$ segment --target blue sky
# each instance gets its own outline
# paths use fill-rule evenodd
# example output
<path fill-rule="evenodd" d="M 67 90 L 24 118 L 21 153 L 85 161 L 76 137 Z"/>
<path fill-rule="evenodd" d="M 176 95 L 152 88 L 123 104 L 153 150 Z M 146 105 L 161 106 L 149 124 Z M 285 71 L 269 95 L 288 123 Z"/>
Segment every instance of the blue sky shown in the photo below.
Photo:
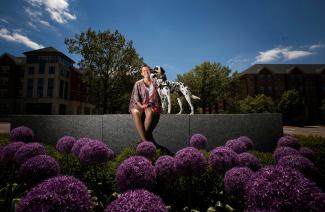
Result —
<path fill-rule="evenodd" d="M 69 37 L 86 30 L 90 27 L 96 30 L 117 30 L 123 34 L 127 40 L 132 40 L 139 54 L 144 58 L 145 62 L 152 66 L 159 65 L 165 67 L 168 78 L 174 80 L 177 75 L 188 71 L 204 61 L 218 62 L 240 72 L 255 63 L 325 63 L 325 19 L 324 12 L 325 0 L 227 0 L 167 0 L 161 1 L 147 0 L 1 0 L 0 17 L 0 53 L 8 52 L 19 57 L 23 52 L 42 47 L 52 46 L 63 52 L 75 60 L 79 60 L 79 56 L 69 54 L 64 43 L 64 38 Z"/>

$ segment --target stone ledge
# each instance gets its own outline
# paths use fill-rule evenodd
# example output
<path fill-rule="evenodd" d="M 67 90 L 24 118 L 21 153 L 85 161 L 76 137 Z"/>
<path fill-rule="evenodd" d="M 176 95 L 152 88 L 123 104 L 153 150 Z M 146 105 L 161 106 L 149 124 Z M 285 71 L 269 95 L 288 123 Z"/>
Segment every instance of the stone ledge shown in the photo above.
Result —
<path fill-rule="evenodd" d="M 208 139 L 208 149 L 210 150 L 216 146 L 222 145 L 228 140 L 243 135 L 250 137 L 255 144 L 255 149 L 261 151 L 271 151 L 275 148 L 277 139 L 282 136 L 283 132 L 282 123 L 282 116 L 278 113 L 265 113 L 261 114 L 198 114 L 192 115 L 184 114 L 180 115 L 170 114 L 161 114 L 159 122 L 154 132 L 155 139 L 158 144 L 174 152 L 188 145 L 188 142 L 191 135 L 197 133 L 203 133 Z M 11 129 L 23 125 L 27 126 L 33 129 L 36 137 L 40 142 L 48 144 L 55 144 L 59 138 L 66 135 L 70 135 L 77 138 L 86 137 L 103 140 L 111 148 L 116 152 L 119 152 L 126 147 L 135 146 L 138 136 L 132 118 L 130 114 L 110 114 L 108 115 L 13 115 L 11 118 Z"/>

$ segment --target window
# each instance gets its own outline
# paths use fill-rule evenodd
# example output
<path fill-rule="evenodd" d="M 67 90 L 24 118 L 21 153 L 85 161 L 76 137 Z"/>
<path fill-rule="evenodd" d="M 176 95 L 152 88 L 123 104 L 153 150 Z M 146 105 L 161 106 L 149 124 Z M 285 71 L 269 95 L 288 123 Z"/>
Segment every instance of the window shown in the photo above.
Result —
<path fill-rule="evenodd" d="M 43 78 L 39 78 L 37 84 L 37 96 L 39 97 L 43 97 L 43 89 L 44 79 Z"/>
<path fill-rule="evenodd" d="M 260 92 L 263 93 L 264 93 L 265 89 L 264 91 L 264 86 L 261 86 L 260 88 Z"/>
<path fill-rule="evenodd" d="M 44 74 L 45 70 L 45 63 L 40 63 L 39 66 L 39 74 Z"/>
<path fill-rule="evenodd" d="M 47 95 L 48 97 L 52 97 L 53 95 L 54 83 L 54 79 L 53 78 L 49 78 L 48 81 Z"/>
<path fill-rule="evenodd" d="M 34 74 L 35 67 L 32 66 L 28 68 L 28 74 Z"/>
<path fill-rule="evenodd" d="M 55 74 L 55 66 L 50 66 L 49 69 L 49 74 Z"/>
<path fill-rule="evenodd" d="M 268 92 L 272 93 L 272 86 L 268 86 Z"/>
<path fill-rule="evenodd" d="M 84 110 L 84 114 L 90 114 L 90 108 L 89 107 L 85 107 Z"/>
<path fill-rule="evenodd" d="M 61 69 L 60 72 L 60 76 L 64 77 L 65 76 L 65 72 L 64 69 Z"/>
<path fill-rule="evenodd" d="M 33 79 L 28 79 L 27 88 L 27 95 L 28 97 L 32 97 L 33 95 Z"/>
<path fill-rule="evenodd" d="M 60 88 L 59 98 L 63 98 L 64 88 L 64 81 L 62 80 L 60 80 L 60 85 L 59 90 Z"/>
<path fill-rule="evenodd" d="M 69 71 L 66 71 L 66 78 L 69 78 Z"/>
<path fill-rule="evenodd" d="M 64 99 L 68 99 L 68 82 L 65 82 L 64 96 Z"/>
<path fill-rule="evenodd" d="M 0 69 L 0 73 L 9 73 L 10 67 L 8 66 L 1 66 Z"/>

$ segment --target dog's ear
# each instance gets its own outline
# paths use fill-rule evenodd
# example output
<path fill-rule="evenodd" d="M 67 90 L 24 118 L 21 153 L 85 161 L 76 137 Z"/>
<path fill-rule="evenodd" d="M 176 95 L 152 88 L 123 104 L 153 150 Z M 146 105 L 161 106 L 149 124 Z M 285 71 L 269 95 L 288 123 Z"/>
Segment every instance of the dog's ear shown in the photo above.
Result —
<path fill-rule="evenodd" d="M 161 77 L 162 80 L 165 81 L 167 80 L 167 78 L 165 74 L 164 73 Z"/>
<path fill-rule="evenodd" d="M 165 74 L 165 70 L 161 67 L 160 66 L 161 73 L 164 74 Z"/>

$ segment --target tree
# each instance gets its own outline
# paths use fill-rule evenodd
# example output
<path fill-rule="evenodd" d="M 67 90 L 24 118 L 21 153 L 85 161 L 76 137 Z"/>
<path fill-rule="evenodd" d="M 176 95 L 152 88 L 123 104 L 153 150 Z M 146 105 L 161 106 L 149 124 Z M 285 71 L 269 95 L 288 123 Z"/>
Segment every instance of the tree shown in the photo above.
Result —
<path fill-rule="evenodd" d="M 271 97 L 269 97 L 264 94 L 261 94 L 257 95 L 255 97 L 249 96 L 244 99 L 239 101 L 239 107 L 241 112 L 244 113 L 260 113 L 271 112 L 275 112 L 275 105 Z"/>
<path fill-rule="evenodd" d="M 126 41 L 123 35 L 117 31 L 113 32 L 109 30 L 96 32 L 90 28 L 85 32 L 81 32 L 80 34 L 76 34 L 74 38 L 66 38 L 65 43 L 70 53 L 79 54 L 83 57 L 79 63 L 81 70 L 85 71 L 83 79 L 90 87 L 94 96 L 96 96 L 98 103 L 102 109 L 102 113 L 111 113 L 120 112 L 121 108 L 124 108 L 123 111 L 127 108 L 129 99 L 126 98 L 127 93 L 131 93 L 133 83 L 138 76 L 139 78 L 139 69 L 143 63 L 143 59 L 139 57 L 133 45 L 132 41 Z"/>
<path fill-rule="evenodd" d="M 194 106 L 196 109 L 200 108 L 204 114 L 207 112 L 211 113 L 213 108 L 220 101 L 225 101 L 236 92 L 237 85 L 233 86 L 237 83 L 230 75 L 231 71 L 228 67 L 224 66 L 219 63 L 213 63 L 206 61 L 199 65 L 195 66 L 195 68 L 186 73 L 182 75 L 177 75 L 177 80 L 186 84 L 191 89 L 192 93 L 200 97 L 202 99 L 199 101 L 194 101 Z M 208 108 L 208 111 L 205 109 Z"/>
<path fill-rule="evenodd" d="M 305 107 L 303 99 L 299 96 L 299 92 L 295 90 L 286 90 L 282 95 L 278 104 L 278 111 L 282 113 L 284 123 L 288 123 L 299 124 L 304 121 L 305 115 Z"/>

